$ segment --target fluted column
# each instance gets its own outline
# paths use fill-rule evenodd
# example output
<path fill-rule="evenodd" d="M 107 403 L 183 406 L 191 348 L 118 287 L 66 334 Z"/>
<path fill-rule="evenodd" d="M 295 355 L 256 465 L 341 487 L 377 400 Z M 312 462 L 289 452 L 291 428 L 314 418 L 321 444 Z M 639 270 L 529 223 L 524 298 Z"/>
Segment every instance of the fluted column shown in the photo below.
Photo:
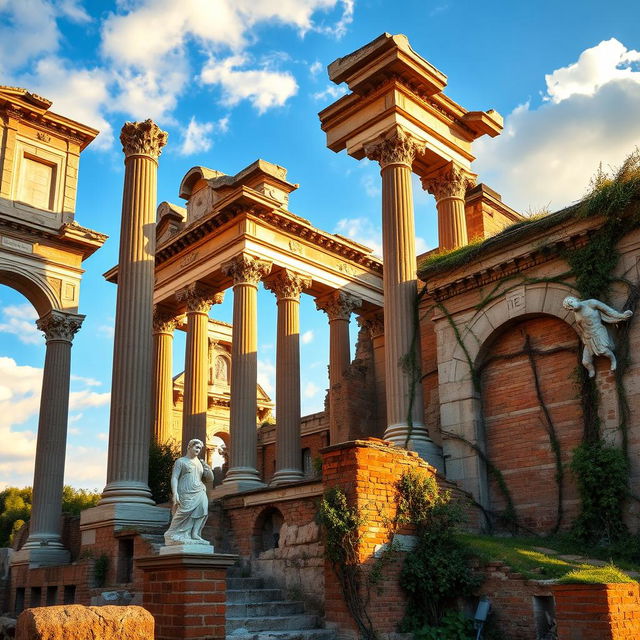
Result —
<path fill-rule="evenodd" d="M 416 451 L 425 459 L 436 466 L 442 466 L 439 450 L 430 439 L 423 423 L 423 399 L 420 381 L 420 354 L 418 348 L 416 264 L 414 214 L 411 181 L 411 167 L 415 155 L 423 151 L 426 145 L 399 127 L 385 136 L 365 146 L 366 156 L 380 163 L 382 180 L 382 216 L 384 273 L 383 278 L 385 312 L 384 316 L 387 425 L 384 438 L 399 445 Z"/>
<path fill-rule="evenodd" d="M 226 485 L 237 484 L 240 489 L 263 486 L 257 468 L 257 285 L 270 271 L 272 265 L 244 253 L 221 266 L 223 271 L 233 279 L 233 320 L 232 343 L 230 428 L 230 466 L 224 481 Z"/>
<path fill-rule="evenodd" d="M 154 279 L 155 227 L 158 157 L 168 137 L 151 120 L 138 123 L 127 122 L 123 127 L 120 138 L 125 156 L 125 167 L 118 275 L 108 459 L 106 484 L 100 504 L 153 504 L 148 484 L 148 451 L 152 422 L 152 387 L 153 373 L 152 350 L 152 302 Z"/>
<path fill-rule="evenodd" d="M 265 282 L 265 286 L 276 294 L 278 309 L 276 359 L 276 469 L 271 484 L 276 485 L 302 480 L 304 476 L 302 466 L 300 424 L 301 413 L 300 382 L 299 312 L 301 291 L 311 285 L 311 279 L 285 269 L 280 271 Z"/>
<path fill-rule="evenodd" d="M 54 310 L 37 320 L 37 326 L 45 334 L 46 348 L 37 438 L 29 538 L 22 549 L 42 551 L 39 558 L 31 557 L 35 564 L 44 565 L 68 561 L 68 553 L 61 543 L 61 511 L 64 476 L 69 400 L 70 368 L 72 339 L 84 320 L 84 316 Z"/>
<path fill-rule="evenodd" d="M 376 396 L 379 424 L 379 432 L 375 435 L 383 436 L 386 425 L 386 394 L 385 371 L 384 330 L 384 315 L 381 310 L 374 313 L 359 317 L 358 322 L 368 333 L 371 339 L 373 354 L 374 375 L 376 392 Z"/>
<path fill-rule="evenodd" d="M 171 438 L 171 428 L 173 412 L 173 379 L 172 375 L 173 357 L 173 338 L 176 325 L 176 319 L 174 314 L 156 306 L 153 313 L 154 372 L 154 417 L 152 437 L 157 443 L 167 443 Z"/>
<path fill-rule="evenodd" d="M 422 187 L 435 197 L 438 214 L 438 228 L 439 248 L 443 250 L 451 250 L 468 244 L 465 211 L 465 196 L 467 189 L 475 185 L 475 176 L 452 161 L 446 167 L 435 174 L 422 178 Z"/>
<path fill-rule="evenodd" d="M 206 444 L 207 428 L 208 393 L 209 371 L 208 313 L 212 305 L 222 303 L 225 292 L 215 292 L 197 282 L 177 292 L 176 296 L 178 300 L 186 303 L 187 311 L 187 331 L 185 353 L 184 393 L 182 423 L 182 451 L 186 454 L 186 446 L 191 439 L 197 438 Z"/>
<path fill-rule="evenodd" d="M 330 444 L 337 444 L 339 428 L 337 410 L 334 387 L 340 384 L 344 373 L 350 363 L 350 352 L 349 325 L 351 313 L 362 304 L 362 300 L 341 291 L 333 291 L 329 295 L 316 299 L 316 308 L 328 314 L 330 334 L 329 375 L 329 400 Z"/>

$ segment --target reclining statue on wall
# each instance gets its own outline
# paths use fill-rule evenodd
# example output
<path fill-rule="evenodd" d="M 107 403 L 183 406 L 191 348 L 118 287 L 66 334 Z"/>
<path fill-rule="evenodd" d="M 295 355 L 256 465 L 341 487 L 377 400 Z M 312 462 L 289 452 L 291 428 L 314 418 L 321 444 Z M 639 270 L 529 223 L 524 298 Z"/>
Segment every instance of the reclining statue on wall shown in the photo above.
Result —
<path fill-rule="evenodd" d="M 563 307 L 574 312 L 576 329 L 584 345 L 582 363 L 589 373 L 589 377 L 594 377 L 595 373 L 593 362 L 594 356 L 607 356 L 611 363 L 610 371 L 616 371 L 617 362 L 614 352 L 614 344 L 609 333 L 603 323 L 615 324 L 628 319 L 634 314 L 631 310 L 619 312 L 600 301 L 594 299 L 582 300 L 569 296 L 564 299 Z"/>
<path fill-rule="evenodd" d="M 205 445 L 198 439 L 193 439 L 188 443 L 186 455 L 177 459 L 174 465 L 171 480 L 171 486 L 173 499 L 172 520 L 169 529 L 164 533 L 165 545 L 208 545 L 211 544 L 200 535 L 208 515 L 208 500 L 203 478 L 209 481 L 214 479 L 211 468 L 197 457 Z"/>

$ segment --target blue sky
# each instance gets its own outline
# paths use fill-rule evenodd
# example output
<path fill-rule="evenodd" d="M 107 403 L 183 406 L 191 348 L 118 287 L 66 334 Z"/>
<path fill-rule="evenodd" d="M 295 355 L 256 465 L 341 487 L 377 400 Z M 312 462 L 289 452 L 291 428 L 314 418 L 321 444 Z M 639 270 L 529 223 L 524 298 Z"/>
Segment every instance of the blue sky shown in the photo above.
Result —
<path fill-rule="evenodd" d="M 111 237 L 102 249 L 86 262 L 79 309 L 88 316 L 75 340 L 66 480 L 77 486 L 100 489 L 104 486 L 116 287 L 105 282 L 101 274 L 116 263 L 124 159 L 116 139 L 123 121 L 152 117 L 169 132 L 169 142 L 160 160 L 158 199 L 182 204 L 177 195 L 180 180 L 190 167 L 201 164 L 233 175 L 259 157 L 287 167 L 290 180 L 301 184 L 290 200 L 290 209 L 322 228 L 379 248 L 379 174 L 376 165 L 327 150 L 316 113 L 346 91 L 328 82 L 326 65 L 385 32 L 406 34 L 415 50 L 449 76 L 448 95 L 470 110 L 496 108 L 505 118 L 505 131 L 498 139 L 476 142 L 474 167 L 481 180 L 503 194 L 504 201 L 522 212 L 559 208 L 581 197 L 598 163 L 616 164 L 640 142 L 640 5 L 611 1 L 605 10 L 601 2 L 499 2 L 488 6 L 472 2 L 353 0 L 129 0 L 106 2 L 69 0 L 0 0 L 0 84 L 26 87 L 54 101 L 51 109 L 101 129 L 101 135 L 82 155 L 76 220 Z M 34 327 L 35 313 L 20 295 L 0 285 L 0 486 L 31 484 L 44 341 Z M 328 331 L 324 315 L 315 310 L 312 299 L 303 296 L 301 312 L 303 411 L 321 410 L 327 381 Z M 273 293 L 260 292 L 260 380 L 273 395 L 276 309 Z M 435 205 L 415 180 L 416 232 L 419 251 L 435 246 Z M 174 372 L 182 370 L 184 336 L 176 334 Z M 230 321 L 232 295 L 213 312 L 215 318 Z"/>

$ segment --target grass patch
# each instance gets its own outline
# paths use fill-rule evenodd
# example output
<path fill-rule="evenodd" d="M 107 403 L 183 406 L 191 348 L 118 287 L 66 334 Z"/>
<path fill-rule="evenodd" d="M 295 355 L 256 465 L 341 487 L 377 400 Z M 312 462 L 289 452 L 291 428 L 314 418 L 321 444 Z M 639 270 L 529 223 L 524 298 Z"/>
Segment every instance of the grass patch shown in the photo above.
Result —
<path fill-rule="evenodd" d="M 611 582 L 635 582 L 618 566 L 611 564 L 604 567 L 598 567 L 579 561 L 562 559 L 553 554 L 548 554 L 534 547 L 552 549 L 564 554 L 581 555 L 591 558 L 595 557 L 583 549 L 569 548 L 566 541 L 556 545 L 557 540 L 546 538 L 527 538 L 519 537 L 507 538 L 466 534 L 460 534 L 459 538 L 470 550 L 472 554 L 486 562 L 499 561 L 503 562 L 516 572 L 530 579 L 552 579 L 563 581 L 592 583 Z M 631 570 L 639 568 L 631 563 L 624 562 L 625 569 Z"/>

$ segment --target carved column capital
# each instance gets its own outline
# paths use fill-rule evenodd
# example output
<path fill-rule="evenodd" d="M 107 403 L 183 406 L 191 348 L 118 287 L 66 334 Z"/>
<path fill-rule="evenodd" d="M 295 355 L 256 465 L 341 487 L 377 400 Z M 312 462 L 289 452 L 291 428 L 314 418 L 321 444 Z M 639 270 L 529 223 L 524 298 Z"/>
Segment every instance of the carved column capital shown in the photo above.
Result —
<path fill-rule="evenodd" d="M 120 136 L 120 140 L 123 146 L 123 151 L 126 157 L 133 155 L 146 155 L 151 157 L 157 159 L 161 153 L 161 149 L 166 145 L 168 137 L 168 133 L 162 130 L 151 120 L 148 119 L 142 122 L 127 122 L 123 125 Z"/>
<path fill-rule="evenodd" d="M 264 261 L 244 253 L 235 257 L 221 266 L 222 271 L 228 276 L 232 277 L 234 285 L 247 283 L 248 284 L 256 285 L 265 277 L 270 273 L 272 265 L 270 262 Z"/>
<path fill-rule="evenodd" d="M 163 308 L 157 305 L 154 305 L 153 312 L 153 330 L 154 334 L 162 333 L 173 334 L 177 324 L 177 319 L 174 313 Z"/>
<path fill-rule="evenodd" d="M 284 269 L 272 275 L 264 282 L 265 288 L 270 290 L 275 294 L 278 301 L 285 299 L 290 299 L 299 300 L 300 295 L 303 290 L 311 285 L 311 277 L 296 273 L 288 269 Z"/>
<path fill-rule="evenodd" d="M 366 331 L 367 331 L 371 339 L 378 338 L 384 334 L 384 316 L 381 311 L 365 316 L 359 316 L 357 322 Z"/>
<path fill-rule="evenodd" d="M 75 335 L 80 328 L 85 317 L 84 315 L 73 314 L 55 310 L 52 310 L 37 320 L 36 325 L 38 329 L 44 332 L 44 336 L 47 343 L 51 341 L 63 341 L 71 343 Z"/>
<path fill-rule="evenodd" d="M 184 288 L 177 291 L 176 296 L 177 300 L 186 304 L 187 309 L 187 313 L 200 313 L 207 314 L 213 304 L 221 304 L 224 299 L 224 292 L 216 292 L 201 283 L 196 282 L 191 284 Z"/>
<path fill-rule="evenodd" d="M 362 305 L 362 300 L 345 292 L 339 291 L 333 291 L 328 295 L 315 300 L 317 309 L 327 313 L 330 322 L 337 320 L 344 320 L 349 321 L 351 312 Z"/>
<path fill-rule="evenodd" d="M 383 170 L 388 164 L 404 164 L 410 167 L 416 155 L 422 154 L 425 149 L 426 143 L 407 132 L 398 126 L 394 131 L 379 138 L 370 143 L 364 145 L 364 151 L 367 158 L 378 162 Z"/>
<path fill-rule="evenodd" d="M 464 199 L 467 189 L 472 188 L 476 183 L 476 176 L 453 162 L 451 162 L 445 168 L 434 175 L 427 176 L 421 178 L 423 189 L 435 196 L 437 202 L 443 199 L 452 197 L 455 198 Z"/>

